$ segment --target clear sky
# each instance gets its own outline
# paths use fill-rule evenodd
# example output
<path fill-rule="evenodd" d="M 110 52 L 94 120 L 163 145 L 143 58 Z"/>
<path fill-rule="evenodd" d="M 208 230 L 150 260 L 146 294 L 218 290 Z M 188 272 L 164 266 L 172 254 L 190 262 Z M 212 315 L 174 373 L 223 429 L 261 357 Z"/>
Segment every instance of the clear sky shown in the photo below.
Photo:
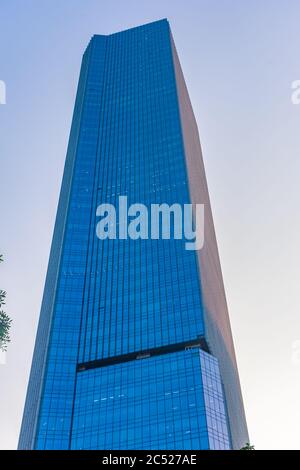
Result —
<path fill-rule="evenodd" d="M 9 0 L 0 4 L 0 80 L 4 80 L 7 88 L 7 105 L 0 105 L 0 225 L 0 250 L 6 259 L 0 268 L 0 287 L 7 290 L 6 310 L 13 318 L 12 341 L 4 364 L 0 366 L 0 449 L 16 448 L 46 271 L 82 54 L 92 34 L 107 34 L 166 17 L 170 22 L 199 127 L 211 199 L 251 441 L 259 449 L 300 449 L 300 236 L 299 204 L 300 194 L 300 107 L 291 103 L 291 83 L 300 78 L 299 46 L 300 42 L 300 0 L 153 0 L 149 1 L 133 0 Z"/>

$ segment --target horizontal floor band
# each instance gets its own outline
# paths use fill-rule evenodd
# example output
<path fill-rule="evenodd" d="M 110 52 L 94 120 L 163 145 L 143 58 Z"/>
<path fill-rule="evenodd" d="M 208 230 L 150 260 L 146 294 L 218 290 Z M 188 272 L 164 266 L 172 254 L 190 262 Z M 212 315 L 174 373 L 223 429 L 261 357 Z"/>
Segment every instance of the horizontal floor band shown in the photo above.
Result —
<path fill-rule="evenodd" d="M 188 349 L 198 347 L 203 350 L 209 353 L 210 352 L 205 337 L 200 337 L 195 340 L 172 344 L 140 351 L 116 356 L 99 359 L 81 363 L 77 364 L 77 372 L 81 372 L 86 370 L 103 367 L 107 366 L 151 357 L 170 353 L 182 351 Z"/>

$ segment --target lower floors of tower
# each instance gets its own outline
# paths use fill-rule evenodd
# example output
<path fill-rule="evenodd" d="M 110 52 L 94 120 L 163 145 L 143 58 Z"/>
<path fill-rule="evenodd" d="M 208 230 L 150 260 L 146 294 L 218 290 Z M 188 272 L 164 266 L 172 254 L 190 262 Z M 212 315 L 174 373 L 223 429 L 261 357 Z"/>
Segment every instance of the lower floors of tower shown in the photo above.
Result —
<path fill-rule="evenodd" d="M 142 355 L 134 360 L 127 360 L 111 364 L 91 364 L 87 367 L 78 365 L 77 369 L 72 414 L 68 418 L 60 409 L 62 405 L 61 397 L 57 397 L 59 407 L 52 403 L 50 415 L 42 417 L 36 437 L 35 449 L 104 449 L 108 450 L 121 449 L 191 449 L 195 450 L 214 449 L 231 449 L 231 443 L 221 378 L 217 358 L 197 347 L 186 347 L 178 351 L 154 355 Z M 51 401 L 56 399 L 55 390 L 53 390 Z"/>

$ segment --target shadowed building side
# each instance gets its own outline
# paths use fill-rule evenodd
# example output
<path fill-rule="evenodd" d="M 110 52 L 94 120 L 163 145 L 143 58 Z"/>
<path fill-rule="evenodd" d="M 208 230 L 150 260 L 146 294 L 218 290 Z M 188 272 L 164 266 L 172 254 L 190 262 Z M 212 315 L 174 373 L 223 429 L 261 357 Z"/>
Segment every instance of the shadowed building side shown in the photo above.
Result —
<path fill-rule="evenodd" d="M 51 325 L 55 301 L 57 285 L 59 279 L 59 275 L 68 210 L 77 148 L 80 129 L 80 120 L 82 113 L 86 88 L 90 49 L 88 47 L 82 59 L 81 70 L 79 80 L 77 93 L 72 122 L 68 147 L 63 177 L 51 247 L 38 326 L 36 337 L 31 368 L 19 438 L 18 449 L 29 450 L 34 448 L 34 443 L 39 410 L 42 393 L 47 354 L 49 344 L 51 329 Z"/>

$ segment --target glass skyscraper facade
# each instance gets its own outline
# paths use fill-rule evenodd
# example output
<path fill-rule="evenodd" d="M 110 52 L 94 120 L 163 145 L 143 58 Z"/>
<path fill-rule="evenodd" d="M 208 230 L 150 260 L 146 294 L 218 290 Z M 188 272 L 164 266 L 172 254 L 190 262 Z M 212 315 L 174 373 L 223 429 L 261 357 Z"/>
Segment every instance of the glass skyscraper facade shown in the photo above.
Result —
<path fill-rule="evenodd" d="M 209 201 L 197 129 L 168 22 L 163 20 L 107 36 L 96 35 L 91 39 L 83 58 L 52 245 L 19 443 L 20 449 L 221 449 L 240 448 L 248 439 L 247 430 Z M 96 236 L 97 208 L 102 202 L 118 206 L 119 196 L 127 196 L 129 205 L 137 202 L 147 205 L 205 203 L 204 247 L 199 252 L 186 250 L 184 239 L 131 239 L 127 236 L 102 240 Z"/>

